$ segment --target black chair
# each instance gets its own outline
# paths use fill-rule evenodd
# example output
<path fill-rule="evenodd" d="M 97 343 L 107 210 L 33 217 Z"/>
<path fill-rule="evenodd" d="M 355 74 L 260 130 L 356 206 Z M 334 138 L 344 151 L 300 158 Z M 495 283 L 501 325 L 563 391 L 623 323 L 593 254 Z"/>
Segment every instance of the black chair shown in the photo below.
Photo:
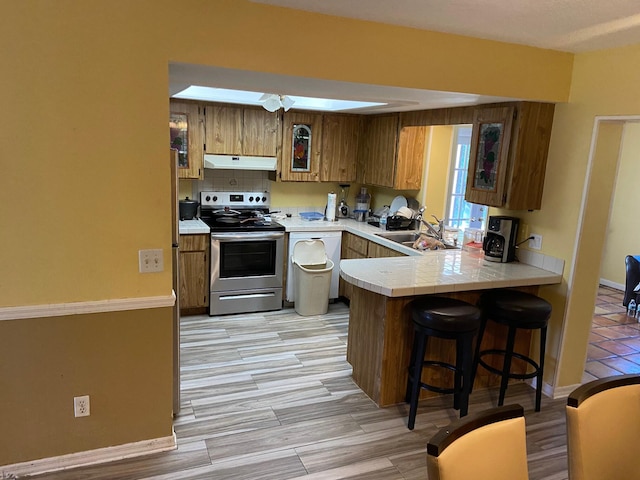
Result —
<path fill-rule="evenodd" d="M 515 290 L 497 289 L 485 292 L 481 295 L 478 304 L 482 311 L 482 320 L 474 357 L 473 381 L 480 365 L 489 371 L 500 376 L 501 380 L 498 406 L 503 406 L 505 394 L 510 379 L 527 379 L 536 378 L 536 390 L 535 411 L 540 411 L 542 388 L 547 327 L 552 308 L 548 302 L 541 298 L 531 294 Z M 518 329 L 540 330 L 539 362 L 537 362 L 527 355 L 514 351 L 516 333 Z M 492 320 L 508 327 L 506 346 L 502 349 L 496 349 L 480 350 L 483 336 L 488 320 Z M 520 359 L 532 366 L 534 371 L 526 373 L 518 373 L 510 371 L 513 357 Z M 501 370 L 489 364 L 482 357 L 498 355 L 504 357 Z"/>
<path fill-rule="evenodd" d="M 625 294 L 624 292 L 623 306 L 626 307 L 631 299 L 637 300 L 637 296 L 640 292 L 640 255 L 635 256 L 627 255 L 625 259 L 626 271 Z"/>
<path fill-rule="evenodd" d="M 414 340 L 408 374 L 406 400 L 410 405 L 408 428 L 413 431 L 421 388 L 438 393 L 454 395 L 454 408 L 459 409 L 461 418 L 467 414 L 473 366 L 472 343 L 480 325 L 480 310 L 475 306 L 463 301 L 447 297 L 425 296 L 415 300 L 410 304 L 411 314 L 414 326 Z M 456 340 L 456 358 L 455 365 L 443 361 L 425 360 L 428 337 Z M 434 366 L 454 371 L 454 383 L 452 387 L 447 387 L 432 385 L 422 382 L 423 366 Z"/>

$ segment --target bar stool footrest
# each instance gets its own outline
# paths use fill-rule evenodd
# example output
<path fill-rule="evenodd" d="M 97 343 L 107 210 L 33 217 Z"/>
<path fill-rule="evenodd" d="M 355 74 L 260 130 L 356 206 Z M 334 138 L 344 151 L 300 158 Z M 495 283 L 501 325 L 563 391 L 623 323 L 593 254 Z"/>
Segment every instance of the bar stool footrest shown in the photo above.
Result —
<path fill-rule="evenodd" d="M 424 383 L 420 381 L 418 382 L 420 387 L 429 391 L 444 394 L 452 394 L 456 392 L 455 388 L 445 388 L 432 385 Z M 456 369 L 455 365 L 450 364 L 445 362 L 437 361 L 424 361 L 422 366 L 434 366 L 444 368 L 452 371 L 455 373 Z M 414 376 L 412 371 L 409 377 L 410 381 L 414 381 Z"/>
<path fill-rule="evenodd" d="M 529 357 L 520 353 L 514 352 L 511 356 L 526 362 L 534 368 L 534 372 L 522 374 L 511 372 L 508 373 L 508 378 L 518 379 L 522 380 L 534 378 L 539 374 L 539 364 Z M 481 365 L 487 370 L 492 373 L 499 375 L 503 374 L 502 370 L 488 364 L 481 358 L 485 355 L 506 355 L 506 350 L 493 349 L 491 350 L 486 350 L 479 353 L 478 363 Z"/>

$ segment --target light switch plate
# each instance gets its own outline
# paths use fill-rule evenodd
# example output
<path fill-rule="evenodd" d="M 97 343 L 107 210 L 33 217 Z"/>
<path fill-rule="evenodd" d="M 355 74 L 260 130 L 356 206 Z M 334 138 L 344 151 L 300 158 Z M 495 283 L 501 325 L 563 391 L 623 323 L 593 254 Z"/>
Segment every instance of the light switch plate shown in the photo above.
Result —
<path fill-rule="evenodd" d="M 163 249 L 151 249 L 147 250 L 139 250 L 139 273 L 147 273 L 162 272 L 164 267 L 163 266 Z"/>

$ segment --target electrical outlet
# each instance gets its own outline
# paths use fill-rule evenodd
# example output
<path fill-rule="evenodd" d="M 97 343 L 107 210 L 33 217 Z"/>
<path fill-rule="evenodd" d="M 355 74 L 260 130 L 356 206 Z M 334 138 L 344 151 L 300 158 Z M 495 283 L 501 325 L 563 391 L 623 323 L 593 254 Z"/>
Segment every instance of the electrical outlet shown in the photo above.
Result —
<path fill-rule="evenodd" d="M 159 272 L 163 271 L 163 253 L 162 249 L 152 249 L 148 250 L 139 250 L 139 273 L 148 273 Z"/>
<path fill-rule="evenodd" d="M 74 413 L 75 417 L 81 417 L 90 415 L 90 399 L 89 395 L 83 395 L 85 396 L 74 397 Z"/>
<path fill-rule="evenodd" d="M 534 238 L 530 239 L 528 244 L 529 248 L 533 249 L 540 250 L 542 245 L 542 235 L 536 234 L 532 234 L 529 236 Z"/>

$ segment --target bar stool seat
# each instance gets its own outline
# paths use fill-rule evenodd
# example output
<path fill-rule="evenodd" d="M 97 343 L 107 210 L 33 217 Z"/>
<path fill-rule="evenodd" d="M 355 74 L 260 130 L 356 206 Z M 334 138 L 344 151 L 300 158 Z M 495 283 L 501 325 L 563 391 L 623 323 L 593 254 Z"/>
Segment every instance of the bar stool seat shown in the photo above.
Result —
<path fill-rule="evenodd" d="M 536 398 L 535 411 L 540 411 L 547 327 L 552 309 L 551 305 L 545 300 L 535 295 L 515 290 L 498 289 L 485 292 L 480 297 L 478 304 L 482 311 L 482 320 L 474 357 L 473 380 L 480 365 L 490 372 L 501 376 L 501 381 L 498 407 L 503 405 L 509 379 L 527 379 L 536 378 Z M 538 362 L 525 354 L 514 352 L 515 338 L 517 329 L 540 330 L 540 354 Z M 488 319 L 508 327 L 507 343 L 504 349 L 494 349 L 480 350 L 482 340 Z M 526 373 L 519 373 L 511 372 L 511 365 L 513 356 L 519 359 L 533 367 L 533 371 Z M 492 355 L 499 355 L 504 356 L 503 364 L 501 369 L 489 365 L 483 358 Z"/>
<path fill-rule="evenodd" d="M 421 388 L 443 394 L 454 394 L 454 408 L 460 410 L 460 418 L 467 414 L 473 367 L 472 347 L 473 339 L 479 329 L 481 313 L 479 308 L 466 302 L 452 298 L 433 296 L 425 296 L 412 301 L 409 307 L 414 327 L 414 340 L 408 374 L 406 400 L 410 405 L 408 428 L 413 431 Z M 455 364 L 440 361 L 424 360 L 429 337 L 456 340 L 456 359 Z M 421 381 L 423 366 L 434 366 L 454 371 L 454 384 L 450 387 L 431 385 Z"/>

